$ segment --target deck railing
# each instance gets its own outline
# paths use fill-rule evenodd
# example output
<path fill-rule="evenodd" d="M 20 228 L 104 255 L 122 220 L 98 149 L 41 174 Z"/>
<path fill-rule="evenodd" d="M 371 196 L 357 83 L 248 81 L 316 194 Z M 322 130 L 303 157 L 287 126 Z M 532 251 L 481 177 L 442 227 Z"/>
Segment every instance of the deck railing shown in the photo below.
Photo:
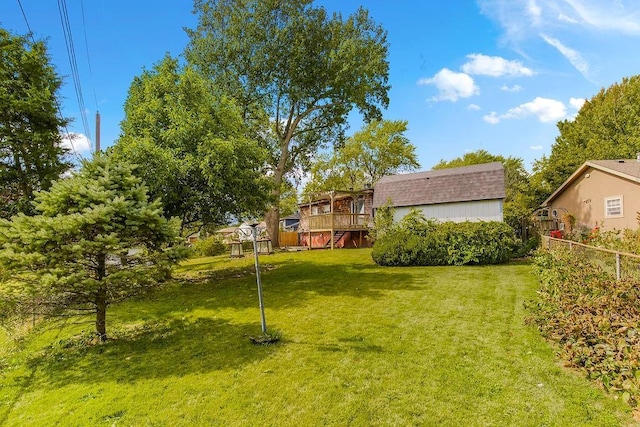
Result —
<path fill-rule="evenodd" d="M 327 230 L 331 229 L 338 230 L 351 230 L 366 229 L 368 226 L 370 218 L 370 214 L 328 213 L 327 214 L 311 215 L 309 218 L 309 230 Z"/>

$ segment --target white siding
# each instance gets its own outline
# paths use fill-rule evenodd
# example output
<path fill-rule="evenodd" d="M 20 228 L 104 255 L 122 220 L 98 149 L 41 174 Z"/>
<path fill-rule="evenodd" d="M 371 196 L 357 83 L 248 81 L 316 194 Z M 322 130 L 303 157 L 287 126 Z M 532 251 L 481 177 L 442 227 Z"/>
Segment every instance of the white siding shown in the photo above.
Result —
<path fill-rule="evenodd" d="M 440 221 L 451 221 L 455 222 L 472 221 L 503 221 L 503 200 L 484 200 L 482 201 L 477 201 L 437 204 L 433 205 L 412 206 L 421 211 L 427 219 L 436 219 Z M 409 213 L 412 207 L 395 207 L 394 221 L 398 222 Z"/>

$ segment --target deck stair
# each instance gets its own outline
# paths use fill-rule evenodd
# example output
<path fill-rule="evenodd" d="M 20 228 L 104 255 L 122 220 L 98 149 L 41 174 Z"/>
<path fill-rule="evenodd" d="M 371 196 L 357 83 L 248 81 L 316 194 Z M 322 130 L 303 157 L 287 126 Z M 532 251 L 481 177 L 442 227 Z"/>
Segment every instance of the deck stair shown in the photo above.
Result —
<path fill-rule="evenodd" d="M 334 234 L 333 241 L 333 245 L 335 248 L 337 244 L 347 232 L 348 231 L 335 231 Z M 331 239 L 329 239 L 325 245 L 324 247 L 326 248 L 330 248 L 331 246 Z"/>

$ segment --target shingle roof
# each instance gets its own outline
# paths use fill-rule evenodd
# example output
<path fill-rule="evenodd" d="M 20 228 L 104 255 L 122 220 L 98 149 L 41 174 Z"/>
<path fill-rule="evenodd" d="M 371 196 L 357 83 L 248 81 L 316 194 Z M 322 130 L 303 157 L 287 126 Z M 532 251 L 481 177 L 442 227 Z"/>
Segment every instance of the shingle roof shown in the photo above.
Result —
<path fill-rule="evenodd" d="M 635 159 L 621 159 L 619 160 L 589 160 L 584 163 L 562 184 L 543 202 L 541 206 L 547 206 L 556 198 L 573 182 L 587 170 L 591 167 L 640 184 L 640 162 Z"/>
<path fill-rule="evenodd" d="M 503 199 L 505 195 L 505 179 L 503 165 L 499 162 L 483 164 L 454 168 L 396 175 L 384 177 L 376 184 L 374 194 L 373 207 L 377 208 L 386 204 L 390 198 L 394 207 L 426 205 L 443 203 L 497 199 Z"/>
<path fill-rule="evenodd" d="M 607 170 L 607 169 L 611 172 L 618 172 L 619 174 L 626 175 L 627 178 L 640 178 L 640 163 L 637 159 L 629 160 L 626 159 L 622 160 L 592 160 L 587 162 L 588 165 L 594 166 L 599 166 L 600 169 Z"/>
<path fill-rule="evenodd" d="M 299 220 L 300 218 L 300 212 L 298 211 L 288 216 L 279 219 L 284 220 Z"/>

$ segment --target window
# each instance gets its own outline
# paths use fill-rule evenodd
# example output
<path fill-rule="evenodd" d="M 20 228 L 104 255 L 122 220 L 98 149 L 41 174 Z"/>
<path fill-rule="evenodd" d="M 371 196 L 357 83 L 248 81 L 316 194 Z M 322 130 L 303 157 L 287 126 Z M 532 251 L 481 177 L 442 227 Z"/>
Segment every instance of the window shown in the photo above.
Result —
<path fill-rule="evenodd" d="M 318 207 L 319 206 L 315 205 L 311 207 L 311 215 L 318 215 Z"/>
<path fill-rule="evenodd" d="M 605 218 L 623 217 L 623 196 L 616 196 L 614 197 L 605 198 Z"/>

